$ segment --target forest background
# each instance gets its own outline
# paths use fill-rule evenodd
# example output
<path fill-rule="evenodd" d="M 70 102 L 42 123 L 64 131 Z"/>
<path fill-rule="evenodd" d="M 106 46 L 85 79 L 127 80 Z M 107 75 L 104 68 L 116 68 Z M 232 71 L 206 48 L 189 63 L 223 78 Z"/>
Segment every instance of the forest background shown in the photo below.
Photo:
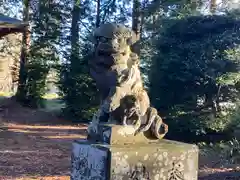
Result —
<path fill-rule="evenodd" d="M 49 179 L 69 179 L 71 144 L 73 140 L 85 137 L 87 128 L 84 124 L 89 123 L 99 104 L 99 95 L 94 82 L 89 75 L 87 63 L 94 49 L 91 39 L 92 31 L 100 25 L 107 22 L 122 23 L 135 31 L 140 39 L 138 43 L 141 73 L 152 104 L 158 111 L 160 115 L 169 126 L 169 131 L 166 138 L 190 143 L 195 143 L 200 147 L 199 158 L 199 179 L 203 180 L 213 179 L 206 177 L 201 179 L 204 175 L 216 173 L 215 179 L 227 179 L 221 172 L 229 172 L 233 175 L 240 170 L 240 39 L 240 0 L 234 0 L 0 0 L 0 13 L 29 22 L 29 26 L 21 33 L 15 35 L 11 34 L 0 39 L 0 175 L 0 179 Z"/>
<path fill-rule="evenodd" d="M 15 57 L 15 62 L 10 71 L 13 77 L 13 82 L 17 82 L 18 85 L 14 94 L 17 102 L 31 108 L 41 108 L 46 106 L 46 97 L 52 90 L 57 96 L 57 101 L 61 106 L 60 114 L 76 122 L 88 122 L 99 104 L 99 98 L 95 85 L 88 72 L 87 62 L 93 50 L 93 45 L 90 38 L 94 29 L 103 23 L 110 22 L 122 23 L 131 28 L 139 35 L 139 41 L 141 65 L 141 70 L 146 88 L 150 96 L 152 105 L 158 109 L 159 113 L 170 127 L 167 138 L 189 142 L 210 142 L 224 140 L 230 140 L 235 137 L 234 131 L 240 128 L 240 112 L 239 108 L 240 92 L 240 7 L 239 2 L 231 0 L 166 0 L 162 1 L 156 0 L 66 0 L 5 0 L 0 3 L 0 13 L 27 21 L 31 24 L 24 32 L 22 36 L 15 39 L 14 43 L 8 43 L 8 37 L 1 39 L 1 54 Z M 15 46 L 22 50 L 17 55 L 10 51 Z"/>

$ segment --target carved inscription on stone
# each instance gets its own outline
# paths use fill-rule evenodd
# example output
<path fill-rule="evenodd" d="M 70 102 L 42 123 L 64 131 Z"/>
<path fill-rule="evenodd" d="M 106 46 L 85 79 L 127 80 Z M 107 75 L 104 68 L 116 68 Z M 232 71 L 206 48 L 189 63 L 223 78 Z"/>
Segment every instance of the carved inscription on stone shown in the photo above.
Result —
<path fill-rule="evenodd" d="M 82 144 L 81 147 L 77 144 L 73 144 L 73 149 L 71 157 L 71 166 L 72 164 L 71 170 L 72 168 L 71 176 L 71 180 L 77 180 L 75 179 L 84 180 L 106 180 L 106 174 L 107 170 L 106 166 L 107 162 L 106 163 L 107 157 L 107 152 L 99 149 L 97 147 L 93 147 L 90 145 L 85 144 L 87 145 Z"/>
<path fill-rule="evenodd" d="M 115 153 L 112 149 L 111 164 L 112 164 L 111 171 L 111 179 L 118 180 L 197 180 L 197 149 L 195 149 L 195 146 L 186 148 L 186 150 L 181 149 L 182 147 L 177 150 L 173 150 L 171 146 L 166 149 L 163 147 L 158 148 L 143 146 L 134 148 L 127 147 L 124 151 L 121 149 Z M 147 146 L 151 146 L 150 144 Z M 169 151 L 166 150 L 169 149 Z"/>
<path fill-rule="evenodd" d="M 128 173 L 130 174 L 129 179 L 134 180 L 150 180 L 149 173 L 149 172 L 145 166 L 141 163 L 137 163 L 134 167 L 132 172 Z"/>
<path fill-rule="evenodd" d="M 168 180 L 185 180 L 184 177 L 183 170 L 184 172 L 184 166 L 182 162 L 172 162 L 172 168 L 169 170 L 168 175 Z"/>

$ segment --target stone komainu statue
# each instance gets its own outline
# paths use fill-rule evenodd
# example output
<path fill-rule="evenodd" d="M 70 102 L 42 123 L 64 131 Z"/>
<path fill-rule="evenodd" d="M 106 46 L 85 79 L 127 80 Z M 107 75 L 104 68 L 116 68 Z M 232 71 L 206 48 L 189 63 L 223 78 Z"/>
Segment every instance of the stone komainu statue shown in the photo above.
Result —
<path fill-rule="evenodd" d="M 139 68 L 139 59 L 137 54 L 131 51 L 131 47 L 136 43 L 136 34 L 125 26 L 111 23 L 101 25 L 98 29 L 96 29 L 93 35 L 93 39 L 95 44 L 94 58 L 89 60 L 90 74 L 96 82 L 97 87 L 100 91 L 101 97 L 101 104 L 98 112 L 93 117 L 92 127 L 101 121 L 103 122 L 116 121 L 125 126 L 129 125 L 133 126 L 135 130 L 135 134 L 146 131 L 150 131 L 153 136 L 160 139 L 168 132 L 168 126 L 162 122 L 161 117 L 157 114 L 157 110 L 150 106 L 149 98 L 144 88 Z"/>

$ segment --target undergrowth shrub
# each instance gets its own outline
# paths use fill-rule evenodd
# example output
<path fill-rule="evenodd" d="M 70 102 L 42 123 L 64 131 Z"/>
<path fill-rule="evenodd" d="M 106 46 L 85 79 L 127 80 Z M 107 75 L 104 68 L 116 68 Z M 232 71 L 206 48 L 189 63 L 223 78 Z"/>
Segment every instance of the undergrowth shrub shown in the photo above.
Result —
<path fill-rule="evenodd" d="M 240 141 L 235 138 L 231 140 L 226 142 L 214 143 L 207 144 L 203 142 L 202 143 L 198 143 L 199 148 L 201 149 L 201 153 L 207 156 L 211 156 L 211 153 L 218 154 L 219 157 L 219 161 L 215 163 L 214 167 L 215 166 L 220 165 L 220 166 L 233 165 L 239 165 L 240 163 Z"/>

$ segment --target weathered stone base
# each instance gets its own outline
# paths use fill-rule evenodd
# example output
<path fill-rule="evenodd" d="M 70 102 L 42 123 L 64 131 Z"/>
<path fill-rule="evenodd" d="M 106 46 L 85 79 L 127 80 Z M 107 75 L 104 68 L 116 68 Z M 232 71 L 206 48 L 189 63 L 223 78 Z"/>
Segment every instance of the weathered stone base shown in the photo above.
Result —
<path fill-rule="evenodd" d="M 168 140 L 160 140 L 156 142 L 142 143 L 119 145 L 115 144 L 111 145 L 103 143 L 98 144 L 89 140 L 81 140 L 73 142 L 73 147 L 71 160 L 72 165 L 71 180 L 131 180 L 129 179 L 138 180 L 197 180 L 198 164 L 198 150 L 197 146 Z"/>

